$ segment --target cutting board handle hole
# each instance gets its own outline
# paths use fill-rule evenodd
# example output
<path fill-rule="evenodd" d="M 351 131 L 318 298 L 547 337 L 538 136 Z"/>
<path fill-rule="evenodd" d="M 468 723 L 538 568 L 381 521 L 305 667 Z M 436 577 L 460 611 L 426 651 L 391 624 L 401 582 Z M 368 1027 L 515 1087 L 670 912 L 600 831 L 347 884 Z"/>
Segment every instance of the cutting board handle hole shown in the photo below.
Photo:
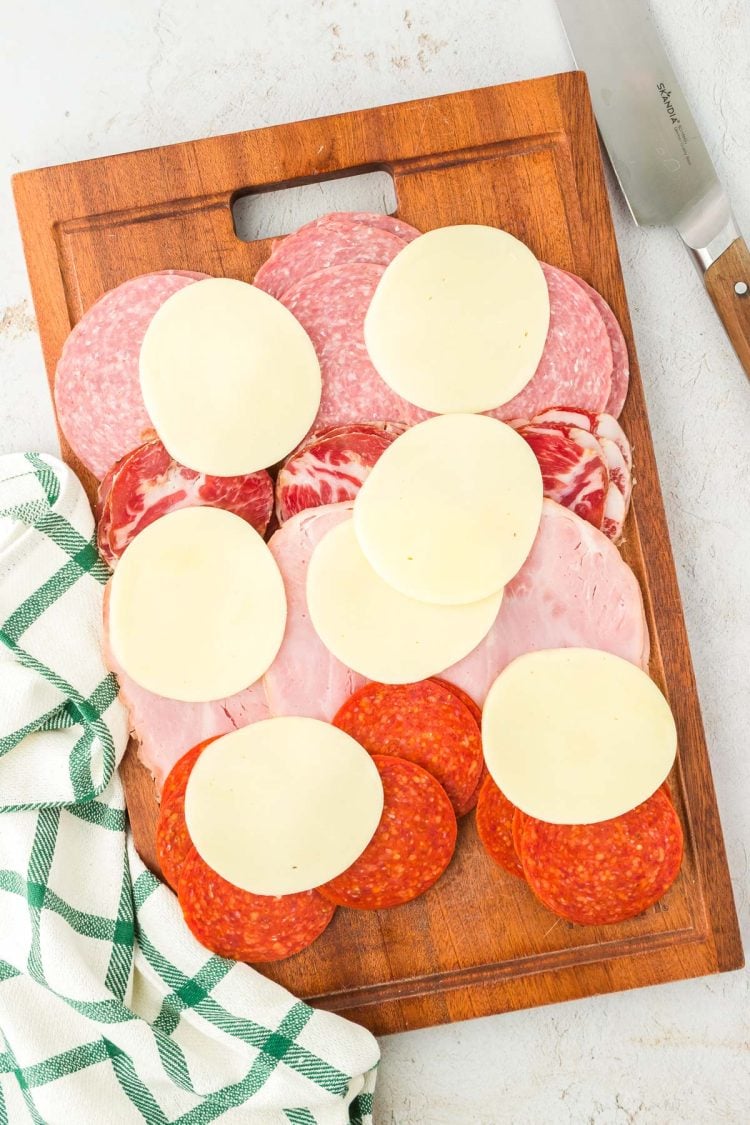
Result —
<path fill-rule="evenodd" d="M 232 215 L 235 234 L 240 240 L 248 242 L 285 235 L 295 230 L 300 226 L 332 211 L 366 211 L 392 215 L 397 209 L 397 200 L 394 182 L 390 172 L 378 170 L 336 176 L 277 189 L 240 193 L 232 202 Z"/>

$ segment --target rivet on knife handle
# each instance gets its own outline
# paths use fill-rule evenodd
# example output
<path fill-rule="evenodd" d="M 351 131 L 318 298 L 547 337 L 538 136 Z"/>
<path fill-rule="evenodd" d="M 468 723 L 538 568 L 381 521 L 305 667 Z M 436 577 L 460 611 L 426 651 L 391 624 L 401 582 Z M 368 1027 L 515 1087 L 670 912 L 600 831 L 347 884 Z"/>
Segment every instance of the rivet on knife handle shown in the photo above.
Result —
<path fill-rule="evenodd" d="M 705 286 L 722 321 L 732 344 L 746 373 L 750 378 L 750 251 L 742 237 L 738 237 L 731 244 L 707 269 L 704 276 Z"/>

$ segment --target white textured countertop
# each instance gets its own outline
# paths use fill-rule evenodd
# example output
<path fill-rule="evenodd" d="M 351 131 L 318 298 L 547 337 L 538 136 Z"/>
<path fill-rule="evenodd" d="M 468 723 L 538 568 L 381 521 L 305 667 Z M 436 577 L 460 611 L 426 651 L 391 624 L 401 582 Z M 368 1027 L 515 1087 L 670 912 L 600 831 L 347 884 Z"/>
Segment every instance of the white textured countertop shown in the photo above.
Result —
<path fill-rule="evenodd" d="M 4 5 L 0 27 L 0 262 L 1 451 L 57 446 L 8 178 L 16 170 L 560 71 L 571 64 L 552 0 L 473 0 L 450 4 L 410 0 L 166 0 L 30 0 Z M 377 1100 L 377 1125 L 709 1125 L 750 1120 L 750 989 L 744 972 L 389 1037 L 384 1042 Z M 746 944 L 750 943 L 747 848 L 750 841 L 750 683 L 750 389 L 685 252 L 670 230 L 637 230 L 616 193 L 614 214 L 733 878 Z M 742 0 L 653 0 L 652 7 L 721 178 L 729 190 L 740 225 L 750 234 L 750 118 L 747 79 L 750 50 L 750 7 Z"/>

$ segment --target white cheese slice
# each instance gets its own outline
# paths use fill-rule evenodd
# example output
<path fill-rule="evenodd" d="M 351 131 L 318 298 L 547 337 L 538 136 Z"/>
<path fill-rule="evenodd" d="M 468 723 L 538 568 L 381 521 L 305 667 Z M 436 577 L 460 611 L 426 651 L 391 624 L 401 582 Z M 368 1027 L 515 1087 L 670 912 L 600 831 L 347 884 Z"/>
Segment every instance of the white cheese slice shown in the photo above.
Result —
<path fill-rule="evenodd" d="M 192 771 L 186 791 L 185 814 L 190 837 L 204 861 L 228 882 L 259 895 L 283 895 L 313 889 L 345 871 L 361 854 L 376 831 L 383 809 L 383 786 L 372 758 L 353 738 L 328 723 L 304 717 L 285 717 L 263 720 L 218 739 L 204 750 Z"/>
<path fill-rule="evenodd" d="M 365 340 L 373 364 L 390 387 L 407 400 L 433 413 L 490 411 L 508 401 L 529 382 L 538 365 L 546 341 L 550 315 L 549 294 L 543 272 L 533 253 L 515 237 L 492 226 L 467 225 L 438 228 L 409 243 L 387 267 L 375 292 L 365 320 Z"/>
<path fill-rule="evenodd" d="M 677 738 L 675 723 L 667 700 L 645 672 L 622 658 L 595 649 L 570 648 L 538 651 L 518 657 L 495 680 L 483 708 L 482 734 L 485 758 L 490 775 L 509 800 L 528 815 L 557 824 L 584 824 L 607 820 L 631 810 L 652 795 L 668 775 L 676 756 Z"/>
<path fill-rule="evenodd" d="M 439 673 L 471 652 L 491 628 L 501 604 L 502 591 L 478 602 L 461 605 L 435 605 L 404 596 L 382 580 L 368 563 L 360 548 L 350 520 L 332 529 L 317 546 L 310 561 L 307 579 L 307 599 L 312 622 L 322 641 L 340 661 L 365 677 L 387 683 L 411 683 Z"/>
<path fill-rule="evenodd" d="M 214 277 L 188 286 L 168 299 L 155 314 L 145 334 L 140 353 L 140 381 L 145 405 L 162 442 L 175 459 L 195 471 L 224 476 L 250 473 L 276 463 L 301 441 L 312 425 L 320 403 L 321 387 L 320 366 L 311 341 L 298 321 L 283 305 L 261 290 L 242 281 Z"/>
<path fill-rule="evenodd" d="M 151 692 L 190 703 L 227 697 L 255 682 L 270 666 L 281 644 L 286 620 L 286 599 L 282 576 L 265 542 L 247 522 L 232 513 L 208 506 L 172 511 L 143 530 L 126 549 L 111 580 L 109 604 L 109 640 L 115 660 L 133 680 Z"/>
<path fill-rule="evenodd" d="M 520 569 L 532 546 L 541 518 L 543 495 L 541 471 L 531 448 L 512 428 L 484 415 L 457 414 L 434 417 L 409 429 L 388 447 L 374 466 L 354 502 L 354 524 L 359 543 L 369 563 L 388 584 L 409 597 L 441 604 L 477 602 L 500 590 Z"/>

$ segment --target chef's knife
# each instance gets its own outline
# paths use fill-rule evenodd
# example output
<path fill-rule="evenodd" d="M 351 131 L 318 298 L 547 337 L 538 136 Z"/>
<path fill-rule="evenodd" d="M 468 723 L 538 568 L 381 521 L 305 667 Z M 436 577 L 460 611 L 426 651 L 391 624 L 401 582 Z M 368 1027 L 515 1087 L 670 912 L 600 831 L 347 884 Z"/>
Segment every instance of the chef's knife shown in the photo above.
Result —
<path fill-rule="evenodd" d="M 728 200 L 657 33 L 644 0 L 556 0 L 576 64 L 586 72 L 598 127 L 632 215 L 638 225 L 674 225 L 691 253 L 710 296 L 744 368 L 750 377 L 750 253 L 736 225 Z"/>

